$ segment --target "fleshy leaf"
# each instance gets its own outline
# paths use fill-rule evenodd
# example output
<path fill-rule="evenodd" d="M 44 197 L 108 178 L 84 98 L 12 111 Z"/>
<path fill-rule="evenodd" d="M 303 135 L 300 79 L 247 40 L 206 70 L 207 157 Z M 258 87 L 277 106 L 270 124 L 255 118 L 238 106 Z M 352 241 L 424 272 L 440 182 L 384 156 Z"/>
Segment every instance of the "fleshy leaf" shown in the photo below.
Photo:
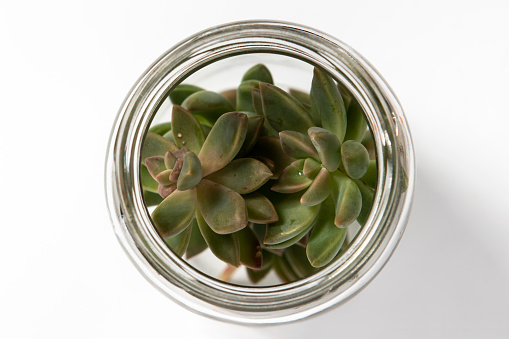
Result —
<path fill-rule="evenodd" d="M 140 168 L 140 176 L 141 182 L 143 189 L 149 191 L 153 193 L 157 193 L 158 191 L 158 183 L 151 175 L 145 165 L 141 165 Z"/>
<path fill-rule="evenodd" d="M 264 137 L 259 137 L 257 142 L 251 151 L 251 155 L 256 156 L 260 156 L 269 159 L 273 161 L 275 165 L 275 169 L 271 171 L 273 172 L 273 179 L 278 178 L 283 171 L 294 159 L 286 155 L 282 150 L 279 138 L 266 136 Z"/>
<path fill-rule="evenodd" d="M 377 182 L 377 174 L 378 176 L 377 169 L 377 164 L 376 160 L 370 160 L 367 172 L 365 174 L 361 179 L 365 184 L 372 188 L 376 188 Z"/>
<path fill-rule="evenodd" d="M 338 83 L 338 88 L 340 92 L 343 99 L 344 104 L 347 111 L 348 112 L 352 98 L 352 96 L 345 86 L 344 86 L 340 83 Z M 347 127 L 348 129 L 348 124 Z"/>
<path fill-rule="evenodd" d="M 236 234 L 218 234 L 212 230 L 198 210 L 197 209 L 196 214 L 197 223 L 201 233 L 208 246 L 214 255 L 219 259 L 235 267 L 238 267 L 240 263 L 240 252 L 238 239 Z"/>
<path fill-rule="evenodd" d="M 175 182 L 179 179 L 178 178 L 180 175 L 183 165 L 183 158 L 177 158 L 176 162 L 170 174 L 169 179 L 170 181 Z"/>
<path fill-rule="evenodd" d="M 374 189 L 369 187 L 363 183 L 359 180 L 355 180 L 355 184 L 356 183 L 360 191 L 362 198 L 362 207 L 357 220 L 361 226 L 364 226 L 369 216 L 373 203 L 374 199 L 375 191 Z"/>
<path fill-rule="evenodd" d="M 173 183 L 169 178 L 172 172 L 172 170 L 165 170 L 161 172 L 155 177 L 155 178 L 157 182 L 161 185 L 169 185 Z"/>
<path fill-rule="evenodd" d="M 311 95 L 312 96 L 320 115 L 321 126 L 336 135 L 340 142 L 343 141 L 346 133 L 347 123 L 346 111 L 342 97 L 336 84 L 330 76 L 317 68 L 315 68 L 312 82 Z"/>
<path fill-rule="evenodd" d="M 274 268 L 276 272 L 283 282 L 288 283 L 300 279 L 290 266 L 288 262 L 283 258 L 285 257 L 276 257 L 274 264 Z"/>
<path fill-rule="evenodd" d="M 248 126 L 246 135 L 245 140 L 242 146 L 237 155 L 237 157 L 241 157 L 247 154 L 253 148 L 256 143 L 262 129 L 264 121 L 264 117 L 260 115 L 255 115 L 248 117 Z"/>
<path fill-rule="evenodd" d="M 308 112 L 300 102 L 278 87 L 268 84 L 260 83 L 260 91 L 262 99 L 263 111 L 268 124 L 274 129 L 279 132 L 285 130 L 293 130 L 305 134 L 310 127 L 314 126 L 314 122 Z"/>
<path fill-rule="evenodd" d="M 331 172 L 335 171 L 338 167 L 341 161 L 340 148 L 340 143 L 337 137 L 332 133 L 322 128 L 316 127 L 311 127 L 308 131 L 310 138 L 318 153 L 323 165 Z"/>
<path fill-rule="evenodd" d="M 166 123 L 161 123 L 154 126 L 149 129 L 150 132 L 163 136 L 169 131 L 171 130 L 171 122 L 164 122 Z"/>
<path fill-rule="evenodd" d="M 190 239 L 192 228 L 193 227 L 189 226 L 183 231 L 176 235 L 172 237 L 166 238 L 164 240 L 165 242 L 172 251 L 177 255 L 181 257 L 184 255 L 188 246 Z"/>
<path fill-rule="evenodd" d="M 192 222 L 190 228 L 192 228 L 190 239 L 187 249 L 186 254 L 186 259 L 189 259 L 198 254 L 202 252 L 207 248 L 207 244 L 204 239 L 200 231 L 196 218 Z"/>
<path fill-rule="evenodd" d="M 335 171 L 332 175 L 333 182 L 332 187 L 332 193 L 336 206 L 336 214 L 334 222 L 337 227 L 346 227 L 356 220 L 362 208 L 362 197 L 358 185 L 351 179 L 339 171 Z"/>
<path fill-rule="evenodd" d="M 312 266 L 309 262 L 306 255 L 306 249 L 300 246 L 291 246 L 285 250 L 283 256 L 289 264 L 293 270 L 299 277 L 304 278 L 316 273 L 318 269 Z"/>
<path fill-rule="evenodd" d="M 252 229 L 249 227 L 245 227 L 245 228 L 235 233 L 238 238 L 240 250 L 240 262 L 247 267 L 254 269 L 260 269 L 262 266 L 262 251 L 260 243 Z"/>
<path fill-rule="evenodd" d="M 237 111 L 255 112 L 253 104 L 252 90 L 255 88 L 259 88 L 259 81 L 253 80 L 242 81 L 237 90 L 237 97 L 236 101 L 237 105 Z"/>
<path fill-rule="evenodd" d="M 177 188 L 182 191 L 187 190 L 195 186 L 199 183 L 202 178 L 202 168 L 199 160 L 196 154 L 192 152 L 187 152 L 184 156 L 182 169 L 178 178 L 177 184 Z"/>
<path fill-rule="evenodd" d="M 163 198 L 158 194 L 148 191 L 144 189 L 143 192 L 143 197 L 145 205 L 148 207 L 157 205 L 163 201 Z"/>
<path fill-rule="evenodd" d="M 171 93 L 170 91 L 169 97 L 172 103 L 177 105 L 181 105 L 187 97 L 194 93 L 205 90 L 197 86 L 186 84 L 179 84 Z"/>
<path fill-rule="evenodd" d="M 362 109 L 359 104 L 356 100 L 352 100 L 348 108 L 347 113 L 347 129 L 344 141 L 351 140 L 361 142 L 367 130 L 367 122 Z"/>
<path fill-rule="evenodd" d="M 166 168 L 164 160 L 164 156 L 153 156 L 145 159 L 145 164 L 148 170 L 148 171 L 153 178 L 156 179 L 157 175 L 163 171 L 167 169 Z"/>
<path fill-rule="evenodd" d="M 272 269 L 275 258 L 275 255 L 266 250 L 262 250 L 262 266 L 260 269 L 256 270 L 250 269 L 248 267 L 247 271 L 249 279 L 254 283 L 257 283 L 263 279 L 270 271 Z"/>
<path fill-rule="evenodd" d="M 303 168 L 303 173 L 309 178 L 313 180 L 320 171 L 322 168 L 321 163 L 318 162 L 311 158 L 307 158 L 305 161 Z"/>
<path fill-rule="evenodd" d="M 270 200 L 266 197 L 258 192 L 256 192 L 243 196 L 246 205 L 248 218 L 250 222 L 262 224 L 267 223 L 272 223 L 278 221 L 278 216 L 276 211 Z"/>
<path fill-rule="evenodd" d="M 164 138 L 174 143 L 175 143 L 175 141 L 173 137 L 173 133 L 172 133 L 171 129 L 168 131 L 164 134 L 163 133 L 163 138 Z"/>
<path fill-rule="evenodd" d="M 169 185 L 159 185 L 158 190 L 159 195 L 163 198 L 165 198 L 167 197 L 177 189 L 177 185 L 176 184 L 173 184 Z"/>
<path fill-rule="evenodd" d="M 333 221 L 335 217 L 335 209 L 332 197 L 330 197 L 321 204 L 319 215 L 309 238 L 306 249 L 307 258 L 313 267 L 321 267 L 327 264 L 336 257 L 337 254 L 340 250 L 346 238 L 347 232 L 347 228 L 337 228 Z"/>
<path fill-rule="evenodd" d="M 345 142 L 341 145 L 341 153 L 342 163 L 347 173 L 351 178 L 355 179 L 359 179 L 365 174 L 368 169 L 369 165 L 369 156 L 368 152 L 364 146 L 360 143 L 355 141 L 350 140 Z"/>
<path fill-rule="evenodd" d="M 328 197 L 330 193 L 330 178 L 328 170 L 324 168 L 322 168 L 318 175 L 315 178 L 312 183 L 306 191 L 302 196 L 300 201 L 302 205 L 309 206 L 318 205 Z"/>
<path fill-rule="evenodd" d="M 308 136 L 298 132 L 294 131 L 283 131 L 279 133 L 282 150 L 289 156 L 298 159 L 312 157 L 319 161 L 319 156 L 313 144 Z"/>
<path fill-rule="evenodd" d="M 221 115 L 225 113 L 234 111 L 234 108 L 231 104 L 225 97 L 218 93 L 209 91 L 202 91 L 191 94 L 181 105 L 195 115 L 202 117 L 203 120 L 212 126 Z"/>
<path fill-rule="evenodd" d="M 299 233 L 295 236 L 283 242 L 275 244 L 266 244 L 264 245 L 266 249 L 273 250 L 282 250 L 294 245 L 298 243 L 304 239 L 312 228 L 314 224 L 315 223 L 311 223 Z"/>
<path fill-rule="evenodd" d="M 289 93 L 300 102 L 303 104 L 307 105 L 311 105 L 311 101 L 310 94 L 296 89 L 289 89 Z"/>
<path fill-rule="evenodd" d="M 248 125 L 248 119 L 245 113 L 231 112 L 221 116 L 214 125 L 204 143 L 198 156 L 202 165 L 203 173 L 204 177 L 219 170 L 228 164 L 235 157 L 242 146 L 246 136 Z"/>
<path fill-rule="evenodd" d="M 173 169 L 177 160 L 177 159 L 173 153 L 169 151 L 164 155 L 164 163 L 167 169 Z"/>
<path fill-rule="evenodd" d="M 232 107 L 236 107 L 236 105 L 237 89 L 230 89 L 219 93 L 223 96 L 229 101 L 232 106 Z"/>
<path fill-rule="evenodd" d="M 235 232 L 245 227 L 248 223 L 245 202 L 241 195 L 234 191 L 226 187 L 203 178 L 197 186 L 197 196 L 198 206 L 200 211 L 207 223 L 214 232 L 221 234 L 226 234 Z"/>
<path fill-rule="evenodd" d="M 273 79 L 271 74 L 269 70 L 265 65 L 261 64 L 257 64 L 249 69 L 244 75 L 242 79 L 242 83 L 243 82 L 250 80 L 255 80 L 271 84 L 273 84 Z"/>
<path fill-rule="evenodd" d="M 290 239 L 298 235 L 313 223 L 317 215 L 319 210 L 318 206 L 303 206 L 300 202 L 300 194 L 295 195 L 295 194 L 286 198 L 275 206 L 279 219 L 276 223 L 270 224 L 268 225 L 264 241 L 265 244 L 278 244 Z"/>
<path fill-rule="evenodd" d="M 193 188 L 192 190 L 182 191 L 177 190 L 164 199 L 152 213 L 152 220 L 157 230 L 163 238 L 174 236 L 184 230 L 191 222 L 195 214 L 196 207 L 195 204 L 195 196 L 196 192 Z"/>
<path fill-rule="evenodd" d="M 267 182 L 272 175 L 272 173 L 267 166 L 260 161 L 252 158 L 240 158 L 233 161 L 220 170 L 206 177 L 206 178 L 229 188 L 241 194 L 245 194 L 253 192 Z"/>
<path fill-rule="evenodd" d="M 164 156 L 167 151 L 173 152 L 178 150 L 175 144 L 159 135 L 151 132 L 147 132 L 147 134 L 143 143 L 141 159 L 143 164 L 145 164 L 145 159 L 149 157 L 156 156 Z"/>
<path fill-rule="evenodd" d="M 194 153 L 198 154 L 205 140 L 205 136 L 201 125 L 197 119 L 187 110 L 175 104 L 172 111 L 172 131 L 174 139 L 178 147 L 185 147 Z"/>
<path fill-rule="evenodd" d="M 310 186 L 313 181 L 306 176 L 305 176 L 303 172 L 297 168 L 290 164 L 283 172 L 279 177 L 276 182 L 272 185 L 271 190 L 281 193 L 293 193 L 298 192 Z"/>

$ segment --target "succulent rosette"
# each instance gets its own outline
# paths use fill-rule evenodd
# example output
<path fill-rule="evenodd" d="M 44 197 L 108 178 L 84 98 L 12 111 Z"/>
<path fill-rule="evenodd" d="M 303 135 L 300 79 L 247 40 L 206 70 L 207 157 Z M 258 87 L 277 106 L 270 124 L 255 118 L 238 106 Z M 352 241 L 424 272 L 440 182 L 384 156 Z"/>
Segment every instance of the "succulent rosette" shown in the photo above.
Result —
<path fill-rule="evenodd" d="M 246 265 L 251 281 L 258 282 L 273 268 L 284 282 L 306 277 L 341 255 L 348 246 L 347 227 L 356 220 L 362 225 L 370 211 L 376 184 L 376 164 L 372 150 L 364 147 L 371 144 L 370 133 L 361 107 L 345 89 L 324 72 L 315 68 L 310 94 L 292 89 L 287 92 L 273 84 L 272 75 L 264 65 L 258 64 L 245 73 L 238 88 L 218 93 L 187 84 L 178 85 L 169 95 L 173 106 L 171 122 L 155 126 L 148 132 L 143 146 L 141 172 L 146 205 L 157 205 L 151 215 L 155 227 L 171 249 L 180 256 L 192 257 L 208 247 L 217 258 L 233 266 Z"/>

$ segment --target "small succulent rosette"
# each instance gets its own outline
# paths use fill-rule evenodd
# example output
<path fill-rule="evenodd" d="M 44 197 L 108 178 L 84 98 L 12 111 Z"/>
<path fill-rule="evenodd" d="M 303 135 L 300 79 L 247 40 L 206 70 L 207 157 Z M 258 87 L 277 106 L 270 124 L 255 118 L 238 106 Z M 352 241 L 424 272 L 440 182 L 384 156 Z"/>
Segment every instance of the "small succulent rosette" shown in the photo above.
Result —
<path fill-rule="evenodd" d="M 273 269 L 285 283 L 309 276 L 341 255 L 354 235 L 348 233 L 348 227 L 356 222 L 362 226 L 370 212 L 377 183 L 377 171 L 372 136 L 362 109 L 352 95 L 322 70 L 315 68 L 309 93 L 297 89 L 283 90 L 275 85 L 270 71 L 259 63 L 245 73 L 238 88 L 220 93 L 212 92 L 190 84 L 180 84 L 168 95 L 173 105 L 171 122 L 153 126 L 147 134 L 143 145 L 141 171 L 146 206 L 156 206 L 151 215 L 154 226 L 170 248 L 178 255 L 188 259 L 209 248 L 217 258 L 234 267 L 245 266 L 251 282 L 259 282 Z"/>

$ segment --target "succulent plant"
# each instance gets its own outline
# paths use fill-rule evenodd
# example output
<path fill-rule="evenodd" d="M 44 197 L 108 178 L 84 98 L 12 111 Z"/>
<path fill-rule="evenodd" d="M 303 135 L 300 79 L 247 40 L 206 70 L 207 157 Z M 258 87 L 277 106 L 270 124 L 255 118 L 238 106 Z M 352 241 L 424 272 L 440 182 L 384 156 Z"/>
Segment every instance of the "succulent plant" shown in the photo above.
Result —
<path fill-rule="evenodd" d="M 284 283 L 311 275 L 342 254 L 348 245 L 347 227 L 356 220 L 363 225 L 369 213 L 373 199 L 377 172 L 369 129 L 361 107 L 349 92 L 323 71 L 315 68 L 310 93 L 290 88 L 289 93 L 274 85 L 271 73 L 263 64 L 257 64 L 247 71 L 236 89 L 217 93 L 187 84 L 180 84 L 170 92 L 169 97 L 173 105 L 171 122 L 156 125 L 147 133 L 142 150 L 141 178 L 146 206 L 157 205 L 151 215 L 154 226 L 170 248 L 178 255 L 189 258 L 200 253 L 208 247 L 217 258 L 235 267 L 241 264 L 247 267 L 249 279 L 256 283 L 274 269 Z"/>

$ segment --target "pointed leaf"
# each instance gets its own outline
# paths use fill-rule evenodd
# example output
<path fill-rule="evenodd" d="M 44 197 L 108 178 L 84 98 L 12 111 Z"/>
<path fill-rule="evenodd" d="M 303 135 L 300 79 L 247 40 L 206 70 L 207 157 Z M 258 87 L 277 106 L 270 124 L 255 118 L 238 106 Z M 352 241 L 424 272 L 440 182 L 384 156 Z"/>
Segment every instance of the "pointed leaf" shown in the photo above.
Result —
<path fill-rule="evenodd" d="M 176 184 L 173 184 L 169 185 L 159 185 L 158 190 L 159 195 L 163 198 L 165 198 L 167 197 L 177 189 L 177 185 Z"/>
<path fill-rule="evenodd" d="M 301 241 L 308 235 L 309 231 L 313 228 L 314 222 L 310 224 L 299 233 L 293 237 L 283 242 L 275 244 L 265 244 L 264 247 L 265 248 L 269 250 L 283 250 L 292 246 L 299 243 Z"/>
<path fill-rule="evenodd" d="M 169 179 L 169 178 L 172 172 L 173 171 L 169 169 L 161 172 L 155 177 L 156 181 L 161 185 L 170 185 L 174 182 Z"/>
<path fill-rule="evenodd" d="M 362 197 L 358 185 L 351 179 L 339 171 L 337 171 L 332 174 L 332 193 L 336 206 L 336 214 L 334 222 L 337 227 L 346 227 L 356 220 L 362 208 Z"/>
<path fill-rule="evenodd" d="M 311 207 L 300 205 L 300 194 L 295 194 L 286 198 L 275 206 L 279 219 L 276 223 L 270 224 L 268 225 L 264 241 L 265 244 L 279 244 L 296 236 L 311 225 L 314 221 L 317 215 L 319 209 L 318 206 L 311 206 Z"/>
<path fill-rule="evenodd" d="M 309 178 L 313 180 L 318 174 L 322 168 L 321 163 L 320 163 L 315 160 L 311 158 L 307 158 L 305 161 L 303 168 L 303 173 Z"/>
<path fill-rule="evenodd" d="M 293 96 L 295 98 L 300 102 L 305 105 L 311 105 L 311 101 L 310 94 L 296 89 L 291 89 L 293 88 L 289 89 L 289 94 Z"/>
<path fill-rule="evenodd" d="M 166 170 L 166 168 L 164 160 L 164 156 L 153 156 L 145 159 L 145 164 L 148 170 L 148 171 L 153 178 L 156 179 L 158 174 Z"/>
<path fill-rule="evenodd" d="M 306 248 L 299 246 L 291 246 L 285 250 L 283 256 L 289 264 L 295 273 L 296 272 L 299 277 L 304 278 L 310 276 L 318 271 L 318 269 L 314 267 L 309 263 L 306 253 Z"/>
<path fill-rule="evenodd" d="M 262 129 L 264 121 L 264 117 L 260 115 L 256 115 L 248 117 L 248 126 L 244 143 L 243 144 L 236 157 L 241 157 L 246 155 L 253 148 L 256 143 Z"/>
<path fill-rule="evenodd" d="M 335 212 L 334 202 L 331 196 L 321 204 L 319 215 L 309 238 L 306 250 L 307 257 L 312 266 L 317 267 L 321 267 L 332 261 L 336 256 L 340 250 L 346 238 L 347 232 L 347 228 L 339 228 L 334 224 Z"/>
<path fill-rule="evenodd" d="M 172 170 L 171 171 L 169 178 L 170 181 L 175 182 L 179 179 L 178 178 L 180 175 L 183 165 L 183 158 L 177 158 L 176 162 Z"/>
<path fill-rule="evenodd" d="M 293 193 L 298 192 L 310 186 L 313 181 L 306 176 L 305 176 L 302 171 L 291 165 L 290 164 L 283 172 L 271 188 L 271 190 L 281 193 Z"/>
<path fill-rule="evenodd" d="M 143 143 L 141 159 L 143 164 L 145 164 L 145 159 L 149 157 L 156 156 L 164 156 L 167 151 L 171 151 L 173 152 L 178 150 L 175 144 L 159 135 L 151 132 L 147 132 L 147 134 Z"/>
<path fill-rule="evenodd" d="M 228 100 L 232 106 L 232 107 L 236 107 L 236 105 L 237 89 L 232 89 L 221 92 L 219 93 Z"/>
<path fill-rule="evenodd" d="M 197 200 L 200 211 L 207 223 L 216 233 L 223 234 L 232 233 L 241 229 L 247 225 L 247 214 L 244 199 L 236 192 L 226 187 L 203 178 L 197 186 Z"/>
<path fill-rule="evenodd" d="M 376 188 L 377 182 L 377 164 L 376 160 L 370 160 L 367 172 L 366 173 L 361 179 L 365 184 L 372 188 Z"/>
<path fill-rule="evenodd" d="M 173 138 L 179 147 L 184 147 L 197 154 L 200 150 L 205 140 L 205 136 L 200 123 L 189 111 L 175 104 L 172 111 L 172 128 Z"/>
<path fill-rule="evenodd" d="M 308 206 L 312 206 L 317 205 L 324 201 L 328 197 L 330 193 L 330 179 L 328 170 L 324 168 L 322 169 L 313 181 L 310 186 L 302 196 L 300 201 L 302 205 Z"/>
<path fill-rule="evenodd" d="M 194 216 L 196 208 L 195 205 L 195 190 L 179 191 L 175 191 L 166 198 L 161 203 L 152 213 L 152 220 L 157 230 L 163 238 L 174 236 L 184 230 L 191 222 Z"/>
<path fill-rule="evenodd" d="M 141 165 L 140 168 L 140 176 L 141 182 L 143 189 L 149 191 L 153 193 L 157 193 L 158 191 L 158 182 L 152 177 L 147 168 L 145 165 Z"/>
<path fill-rule="evenodd" d="M 238 239 L 236 234 L 218 234 L 211 229 L 201 214 L 197 209 L 196 214 L 197 223 L 201 233 L 208 246 L 214 255 L 219 259 L 233 266 L 238 267 L 240 263 L 240 252 Z"/>
<path fill-rule="evenodd" d="M 177 159 L 173 153 L 169 151 L 164 155 L 164 163 L 167 169 L 173 169 L 177 160 Z"/>
<path fill-rule="evenodd" d="M 344 104 L 347 111 L 348 112 L 352 98 L 352 96 L 345 86 L 340 83 L 338 83 L 338 88 L 340 92 L 343 99 Z M 348 125 L 347 123 L 347 127 L 348 129 Z"/>
<path fill-rule="evenodd" d="M 188 246 L 190 239 L 192 228 L 191 226 L 188 226 L 185 230 L 176 235 L 172 237 L 166 238 L 164 240 L 168 247 L 177 255 L 181 257 L 184 255 Z"/>
<path fill-rule="evenodd" d="M 276 257 L 274 264 L 274 268 L 276 272 L 283 282 L 287 283 L 298 280 L 299 278 L 298 276 L 293 270 L 285 259 L 284 257 Z"/>
<path fill-rule="evenodd" d="M 367 172 L 369 165 L 369 156 L 368 152 L 364 146 L 360 143 L 355 141 L 350 140 L 345 142 L 341 145 L 341 151 L 342 163 L 347 173 L 350 177 L 354 179 L 358 179 L 362 177 Z"/>
<path fill-rule="evenodd" d="M 251 154 L 254 156 L 260 156 L 269 159 L 273 161 L 276 169 L 272 170 L 273 174 L 273 179 L 278 178 L 283 171 L 294 159 L 290 157 L 283 152 L 280 142 L 279 138 L 273 137 L 259 137 L 257 142 L 252 150 Z"/>
<path fill-rule="evenodd" d="M 364 226 L 368 218 L 371 211 L 374 199 L 375 194 L 375 190 L 373 188 L 369 187 L 363 183 L 359 180 L 355 180 L 355 184 L 356 183 L 360 191 L 362 198 L 362 207 L 357 220 L 361 226 Z"/>
<path fill-rule="evenodd" d="M 278 87 L 260 82 L 260 91 L 262 99 L 263 111 L 268 124 L 274 129 L 279 132 L 285 130 L 292 130 L 302 133 L 306 133 L 308 129 L 314 125 L 312 118 L 302 104 L 297 100 Z"/>
<path fill-rule="evenodd" d="M 195 115 L 201 116 L 208 124 L 213 125 L 220 116 L 225 113 L 234 111 L 234 108 L 231 104 L 225 97 L 218 93 L 209 91 L 202 91 L 191 94 L 181 105 Z"/>
<path fill-rule="evenodd" d="M 187 152 L 184 157 L 182 169 L 178 178 L 177 184 L 177 188 L 182 191 L 187 190 L 197 185 L 201 181 L 202 177 L 202 168 L 199 160 L 196 154 L 192 152 Z"/>
<path fill-rule="evenodd" d="M 342 97 L 336 84 L 330 76 L 317 68 L 315 68 L 312 83 L 311 94 L 320 115 L 321 126 L 336 135 L 340 142 L 342 142 L 346 132 L 347 124 L 346 111 Z"/>
<path fill-rule="evenodd" d="M 158 124 L 150 128 L 149 131 L 151 132 L 162 136 L 171 130 L 171 122 L 167 122 L 159 124 Z"/>
<path fill-rule="evenodd" d="M 248 276 L 251 282 L 255 283 L 255 284 L 261 281 L 271 270 L 273 266 L 274 260 L 275 262 L 275 255 L 266 250 L 262 250 L 262 266 L 260 269 L 256 270 L 251 269 L 247 269 Z"/>
<path fill-rule="evenodd" d="M 304 159 L 310 157 L 312 157 L 319 161 L 319 156 L 313 144 L 308 136 L 298 132 L 292 131 L 283 131 L 279 133 L 282 150 L 289 156 L 298 159 Z"/>
<path fill-rule="evenodd" d="M 248 124 L 248 118 L 244 113 L 232 112 L 221 116 L 214 125 L 204 143 L 198 156 L 202 165 L 203 173 L 204 177 L 219 170 L 228 164 L 235 157 L 242 146 L 246 136 Z"/>
<path fill-rule="evenodd" d="M 196 218 L 194 218 L 191 224 L 190 228 L 192 229 L 190 238 L 188 246 L 186 252 L 186 259 L 189 259 L 196 255 L 200 254 L 202 252 L 207 248 L 207 244 L 204 239 L 200 231 Z"/>
<path fill-rule="evenodd" d="M 252 158 L 240 158 L 233 161 L 220 170 L 206 177 L 206 178 L 229 188 L 241 194 L 245 194 L 253 192 L 267 182 L 272 175 L 272 173 L 267 166 L 260 161 Z"/>
<path fill-rule="evenodd" d="M 254 269 L 260 269 L 262 266 L 262 251 L 260 243 L 252 229 L 250 227 L 246 227 L 241 230 L 235 233 L 238 238 L 240 250 L 240 262 L 247 267 Z"/>
<path fill-rule="evenodd" d="M 242 82 L 249 80 L 255 80 L 271 84 L 273 84 L 273 80 L 272 76 L 270 72 L 266 66 L 262 64 L 257 64 L 249 69 L 244 75 L 242 79 Z"/>
<path fill-rule="evenodd" d="M 367 121 L 365 117 L 362 109 L 357 101 L 353 100 L 349 106 L 347 112 L 347 129 L 344 141 L 345 140 L 351 140 L 361 142 L 363 138 L 367 131 Z"/>
<path fill-rule="evenodd" d="M 331 172 L 335 171 L 338 167 L 340 163 L 341 159 L 340 150 L 340 143 L 338 139 L 335 135 L 328 131 L 322 128 L 314 127 L 309 129 L 308 133 L 314 146 L 315 146 L 323 165 Z"/>
<path fill-rule="evenodd" d="M 163 201 L 163 199 L 159 194 L 148 191 L 144 189 L 143 192 L 143 197 L 145 205 L 148 207 L 157 205 Z"/>
<path fill-rule="evenodd" d="M 258 192 L 256 192 L 243 196 L 246 205 L 248 218 L 250 222 L 262 224 L 267 223 L 272 223 L 278 221 L 278 216 L 276 211 L 270 200 L 266 197 Z"/>
<path fill-rule="evenodd" d="M 181 105 L 187 97 L 194 93 L 205 90 L 197 86 L 186 84 L 179 84 L 174 90 L 170 92 L 169 97 L 172 103 L 177 105 Z"/>
<path fill-rule="evenodd" d="M 255 112 L 253 103 L 252 90 L 255 88 L 259 88 L 259 81 L 253 80 L 242 81 L 237 90 L 237 98 L 236 100 L 237 106 L 236 105 L 237 111 Z"/>

